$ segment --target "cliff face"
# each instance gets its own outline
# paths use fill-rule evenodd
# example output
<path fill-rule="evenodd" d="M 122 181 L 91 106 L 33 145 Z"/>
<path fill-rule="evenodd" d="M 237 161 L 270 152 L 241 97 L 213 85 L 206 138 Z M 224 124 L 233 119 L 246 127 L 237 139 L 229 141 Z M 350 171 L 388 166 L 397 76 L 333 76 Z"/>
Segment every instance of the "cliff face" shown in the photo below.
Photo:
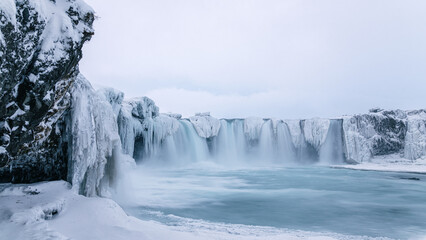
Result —
<path fill-rule="evenodd" d="M 31 182 L 43 180 L 67 179 L 67 167 L 70 156 L 69 151 L 69 125 L 71 101 L 71 90 L 79 72 L 78 63 L 82 56 L 82 48 L 84 43 L 89 40 L 93 34 L 92 24 L 94 20 L 94 11 L 81 0 L 2 0 L 0 4 L 0 154 L 0 181 L 25 182 Z"/>

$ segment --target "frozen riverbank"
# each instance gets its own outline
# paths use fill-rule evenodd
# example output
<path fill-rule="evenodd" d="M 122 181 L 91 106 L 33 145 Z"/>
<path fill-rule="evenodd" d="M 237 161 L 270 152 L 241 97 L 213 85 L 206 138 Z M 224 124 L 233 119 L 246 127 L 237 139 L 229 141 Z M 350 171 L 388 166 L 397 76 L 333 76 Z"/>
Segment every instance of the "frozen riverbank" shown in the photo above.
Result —
<path fill-rule="evenodd" d="M 393 155 L 389 156 L 376 157 L 371 160 L 371 162 L 364 162 L 359 164 L 353 165 L 335 165 L 330 167 L 337 168 L 341 168 L 358 170 L 375 171 L 403 172 L 407 173 L 411 173 L 426 174 L 426 159 L 420 159 L 414 160 L 404 159 Z"/>
<path fill-rule="evenodd" d="M 303 231 L 293 231 L 268 227 L 261 227 L 233 224 L 221 224 L 189 219 L 185 219 L 185 226 L 167 226 L 154 221 L 145 221 L 129 216 L 113 201 L 109 199 L 96 197 L 90 198 L 78 195 L 71 191 L 68 183 L 61 181 L 24 185 L 14 185 L 6 184 L 0 185 L 0 239 L 44 239 L 154 239 L 158 240 L 169 239 L 172 235 L 174 239 L 294 239 L 366 239 L 366 237 L 348 236 L 331 233 L 318 233 Z"/>

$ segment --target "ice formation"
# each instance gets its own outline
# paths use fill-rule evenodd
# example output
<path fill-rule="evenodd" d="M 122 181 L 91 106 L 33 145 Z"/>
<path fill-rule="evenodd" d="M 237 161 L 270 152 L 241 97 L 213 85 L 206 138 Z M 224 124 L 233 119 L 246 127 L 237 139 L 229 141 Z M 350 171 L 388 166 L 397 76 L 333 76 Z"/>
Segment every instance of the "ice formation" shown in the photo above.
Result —
<path fill-rule="evenodd" d="M 220 128 L 220 121 L 214 117 L 210 116 L 210 113 L 197 113 L 196 115 L 189 118 L 190 122 L 194 125 L 195 129 L 200 137 L 207 138 L 217 136 L 218 133 Z"/>
<path fill-rule="evenodd" d="M 304 121 L 303 122 L 303 133 L 306 141 L 310 144 L 317 150 L 319 150 L 322 144 L 324 143 L 327 136 L 328 131 L 330 123 L 330 119 L 308 119 Z"/>
<path fill-rule="evenodd" d="M 259 138 L 261 131 L 262 126 L 264 122 L 265 121 L 261 118 L 255 117 L 252 117 L 244 119 L 244 132 L 247 136 L 249 140 L 255 140 Z"/>
<path fill-rule="evenodd" d="M 119 108 L 117 121 L 120 138 L 123 146 L 123 153 L 136 157 L 137 154 L 141 154 L 145 156 L 155 154 L 158 144 L 168 136 L 171 135 L 177 131 L 179 127 L 178 120 L 174 117 L 166 115 L 160 114 L 158 108 L 152 100 L 146 97 L 133 99 L 123 101 L 121 105 L 116 108 Z M 138 152 L 135 156 L 135 145 L 139 146 Z"/>
<path fill-rule="evenodd" d="M 105 174 L 105 167 L 109 161 L 115 161 L 113 153 L 113 150 L 119 151 L 120 147 L 118 132 L 117 122 L 110 104 L 95 93 L 89 82 L 81 75 L 79 75 L 72 90 L 71 125 L 72 144 L 71 149 L 71 161 L 69 162 L 68 175 L 69 180 L 77 191 L 87 196 L 104 195 L 105 187 L 100 183 Z"/>
<path fill-rule="evenodd" d="M 426 156 L 426 110 L 417 111 L 409 112 L 407 118 L 407 132 L 405 137 L 404 156 L 405 158 L 413 160 Z"/>

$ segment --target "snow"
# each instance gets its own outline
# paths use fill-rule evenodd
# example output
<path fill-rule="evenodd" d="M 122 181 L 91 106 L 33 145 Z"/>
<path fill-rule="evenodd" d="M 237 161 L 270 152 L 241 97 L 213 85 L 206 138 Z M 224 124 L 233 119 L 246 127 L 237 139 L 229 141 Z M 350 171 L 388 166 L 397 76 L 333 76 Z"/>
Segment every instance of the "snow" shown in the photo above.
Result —
<path fill-rule="evenodd" d="M 199 136 L 203 138 L 208 138 L 212 137 L 217 136 L 218 133 L 220 129 L 221 123 L 220 125 L 220 120 L 215 118 L 211 116 L 209 112 L 205 112 L 207 113 L 197 113 L 196 115 L 189 118 L 190 121 L 193 125 Z"/>
<path fill-rule="evenodd" d="M 8 153 L 7 152 L 7 150 L 3 147 L 0 146 L 0 154 Z"/>
<path fill-rule="evenodd" d="M 83 21 L 78 21 L 78 25 L 74 23 L 73 20 L 79 20 L 74 17 L 69 16 L 67 12 L 71 9 L 79 13 L 81 18 L 87 15 L 87 13 L 92 13 L 93 11 L 84 1 L 78 0 L 69 1 L 65 0 L 48 1 L 42 0 L 29 1 L 29 5 L 34 9 L 29 10 L 37 12 L 38 20 L 46 24 L 41 37 L 43 40 L 41 43 L 41 50 L 38 58 L 41 61 L 56 62 L 67 56 L 66 51 L 71 47 L 70 42 L 77 43 L 81 42 L 84 32 L 93 32 L 92 28 Z"/>
<path fill-rule="evenodd" d="M 69 167 L 69 176 L 75 191 L 89 196 L 106 195 L 107 188 L 105 188 L 101 185 L 101 181 L 105 173 L 105 167 L 108 161 L 114 161 L 113 154 L 113 150 L 121 148 L 119 139 L 117 123 L 111 105 L 96 94 L 91 86 L 84 77 L 80 73 L 75 82 L 72 91 L 72 120 L 71 118 L 72 130 L 72 158 Z"/>
<path fill-rule="evenodd" d="M 55 93 L 51 90 L 47 91 L 47 92 L 43 99 L 44 101 L 48 101 L 52 99 L 52 94 L 53 94 Z"/>
<path fill-rule="evenodd" d="M 414 161 L 402 158 L 397 155 L 388 155 L 386 156 L 374 157 L 368 162 L 364 162 L 359 164 L 353 165 L 337 165 L 331 167 L 339 168 L 343 168 L 359 170 L 384 171 L 397 172 L 404 172 L 415 173 L 426 174 L 426 159 L 418 159 Z"/>
<path fill-rule="evenodd" d="M 9 118 L 13 120 L 14 119 L 17 117 L 21 116 L 25 114 L 25 112 L 19 108 L 15 111 L 15 113 Z"/>
<path fill-rule="evenodd" d="M 269 227 L 251 226 L 235 224 L 213 223 L 198 220 L 182 218 L 182 226 L 167 226 L 154 221 L 144 221 L 127 215 L 120 206 L 110 199 L 95 197 L 90 198 L 79 195 L 70 189 L 70 185 L 63 181 L 55 181 L 25 185 L 18 185 L 6 184 L 0 185 L 0 236 L 0 240 L 29 239 L 37 240 L 54 239 L 70 239 L 79 240 L 92 239 L 155 240 L 165 240 L 172 239 L 179 240 L 214 239 L 218 240 L 235 239 L 259 240 L 264 239 L 284 239 L 297 240 L 301 239 L 322 240 L 341 239 L 345 240 L 360 239 L 373 239 L 368 237 L 358 236 L 349 236 L 332 233 L 322 233 L 273 228 Z"/>
<path fill-rule="evenodd" d="M 303 129 L 303 133 L 306 141 L 307 142 L 313 146 L 318 152 L 320 148 L 323 145 L 327 137 L 328 130 L 330 125 L 330 120 L 328 119 L 323 119 L 316 118 L 312 119 L 308 119 L 304 121 Z"/>
<path fill-rule="evenodd" d="M 182 114 L 174 113 L 164 113 L 162 114 L 179 120 L 180 119 L 182 118 Z"/>
<path fill-rule="evenodd" d="M 1 0 L 0 3 L 0 10 L 2 14 L 6 19 L 6 20 L 11 22 L 15 27 L 16 24 L 16 15 L 17 11 L 16 8 L 16 4 L 14 0 Z M 0 30 L 0 35 L 2 35 L 1 32 Z"/>
<path fill-rule="evenodd" d="M 30 74 L 28 77 L 29 81 L 33 83 L 35 83 L 37 79 L 37 76 L 33 75 L 35 74 Z"/>

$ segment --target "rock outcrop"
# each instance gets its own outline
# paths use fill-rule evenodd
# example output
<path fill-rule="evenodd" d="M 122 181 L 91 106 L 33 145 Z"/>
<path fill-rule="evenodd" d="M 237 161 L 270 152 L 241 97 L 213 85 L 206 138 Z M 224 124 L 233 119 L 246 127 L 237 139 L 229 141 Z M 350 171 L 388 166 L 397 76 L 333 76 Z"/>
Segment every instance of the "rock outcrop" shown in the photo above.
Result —
<path fill-rule="evenodd" d="M 69 151 L 71 129 L 69 127 L 72 101 L 71 90 L 79 73 L 78 63 L 82 56 L 82 48 L 84 43 L 89 40 L 93 34 L 92 24 L 95 18 L 93 10 L 82 1 L 78 0 L 2 0 L 0 4 L 0 142 L 0 175 L 2 181 L 23 182 L 31 182 L 43 180 L 67 179 L 68 166 L 71 157 Z"/>

